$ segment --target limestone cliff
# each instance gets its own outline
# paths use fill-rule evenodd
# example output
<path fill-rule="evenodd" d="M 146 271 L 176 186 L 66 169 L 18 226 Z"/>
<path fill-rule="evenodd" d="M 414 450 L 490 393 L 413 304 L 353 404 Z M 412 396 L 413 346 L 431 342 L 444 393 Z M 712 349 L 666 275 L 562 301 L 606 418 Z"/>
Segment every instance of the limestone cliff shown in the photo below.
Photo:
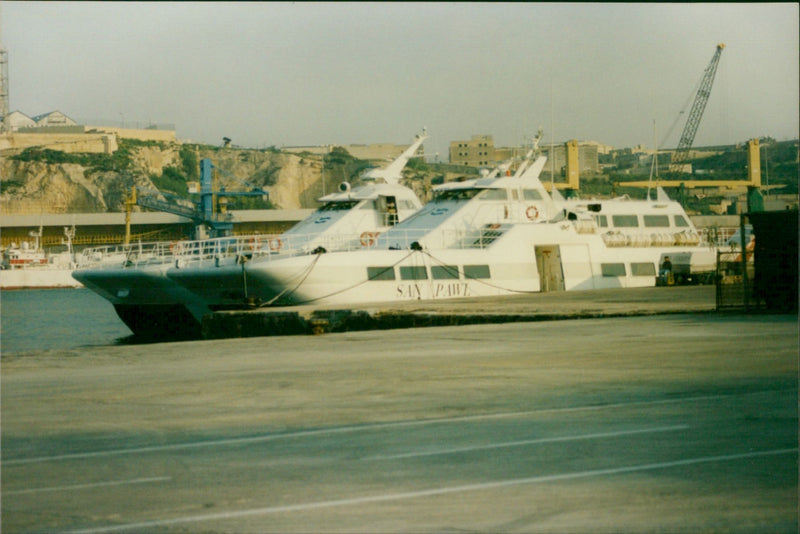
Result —
<path fill-rule="evenodd" d="M 67 154 L 45 151 L 20 157 L 21 151 L 0 155 L 0 207 L 3 213 L 60 213 L 122 211 L 126 194 L 133 184 L 146 191 L 157 191 L 156 178 L 162 176 L 167 168 L 182 169 L 181 144 L 154 144 L 150 146 L 129 146 L 121 156 Z M 259 186 L 268 191 L 273 206 L 283 208 L 298 208 L 313 207 L 321 191 L 321 158 L 312 156 L 305 157 L 274 151 L 219 149 L 208 147 L 194 147 L 195 161 L 208 157 L 218 169 L 218 185 L 232 191 L 246 189 L 250 186 Z"/>
<path fill-rule="evenodd" d="M 321 194 L 335 192 L 340 182 L 347 180 L 354 186 L 359 184 L 359 175 L 370 163 L 352 157 L 343 150 L 326 157 L 323 186 L 323 163 L 320 155 L 287 153 L 274 149 L 260 150 L 225 148 L 175 143 L 135 142 L 121 140 L 119 149 L 112 154 L 72 154 L 37 147 L 33 149 L 5 151 L 0 156 L 0 212 L 9 214 L 115 212 L 123 211 L 125 199 L 132 186 L 156 194 L 169 191 L 187 197 L 186 182 L 198 180 L 198 161 L 208 157 L 217 169 L 217 189 L 224 187 L 227 191 L 239 191 L 259 187 L 269 192 L 269 199 L 272 207 L 284 209 L 313 208 Z M 424 201 L 429 194 L 431 177 L 425 173 L 406 169 L 404 184 L 411 186 Z"/>

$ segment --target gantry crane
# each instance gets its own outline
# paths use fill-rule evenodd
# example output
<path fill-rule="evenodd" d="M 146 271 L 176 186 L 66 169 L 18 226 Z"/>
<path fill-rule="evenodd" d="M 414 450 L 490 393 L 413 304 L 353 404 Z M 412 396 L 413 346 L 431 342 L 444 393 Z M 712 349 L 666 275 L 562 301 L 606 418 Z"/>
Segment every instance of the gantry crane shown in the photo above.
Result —
<path fill-rule="evenodd" d="M 682 163 L 687 159 L 689 151 L 692 146 L 698 127 L 708 101 L 719 61 L 722 51 L 725 46 L 723 42 L 718 45 L 710 63 L 706 68 L 699 88 L 697 92 L 687 121 L 670 165 L 670 170 L 674 172 L 679 172 Z"/>

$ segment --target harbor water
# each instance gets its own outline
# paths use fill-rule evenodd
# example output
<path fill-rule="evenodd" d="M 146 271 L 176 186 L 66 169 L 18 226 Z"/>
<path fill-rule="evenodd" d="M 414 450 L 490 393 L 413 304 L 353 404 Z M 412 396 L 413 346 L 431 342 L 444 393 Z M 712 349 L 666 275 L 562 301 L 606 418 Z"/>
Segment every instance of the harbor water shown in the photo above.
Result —
<path fill-rule="evenodd" d="M 57 349 L 70 349 L 87 346 L 119 344 L 130 340 L 131 332 L 117 316 L 111 303 L 86 288 L 70 289 L 38 289 L 9 290 L 0 292 L 0 354 L 7 355 L 24 352 Z"/>

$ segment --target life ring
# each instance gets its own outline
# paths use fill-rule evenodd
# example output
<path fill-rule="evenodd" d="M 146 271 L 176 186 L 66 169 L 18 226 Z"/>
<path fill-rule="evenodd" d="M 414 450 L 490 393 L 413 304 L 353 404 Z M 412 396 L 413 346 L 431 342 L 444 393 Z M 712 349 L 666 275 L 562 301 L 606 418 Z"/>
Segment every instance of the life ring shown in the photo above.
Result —
<path fill-rule="evenodd" d="M 362 247 L 372 247 L 375 243 L 375 238 L 377 234 L 370 232 L 364 232 L 360 235 L 360 240 Z"/>
<path fill-rule="evenodd" d="M 530 205 L 526 210 L 526 215 L 529 220 L 533 220 L 537 219 L 539 215 L 538 210 L 536 206 Z"/>
<path fill-rule="evenodd" d="M 256 249 L 260 247 L 260 242 L 258 238 L 254 236 L 248 239 L 248 246 L 251 251 L 255 251 Z"/>
<path fill-rule="evenodd" d="M 280 238 L 272 238 L 268 240 L 270 250 L 275 252 L 276 251 L 280 250 L 281 246 L 282 246 L 282 242 Z"/>
<path fill-rule="evenodd" d="M 173 242 L 169 245 L 169 249 L 171 253 L 176 254 L 180 254 L 182 251 L 182 244 L 179 242 Z"/>

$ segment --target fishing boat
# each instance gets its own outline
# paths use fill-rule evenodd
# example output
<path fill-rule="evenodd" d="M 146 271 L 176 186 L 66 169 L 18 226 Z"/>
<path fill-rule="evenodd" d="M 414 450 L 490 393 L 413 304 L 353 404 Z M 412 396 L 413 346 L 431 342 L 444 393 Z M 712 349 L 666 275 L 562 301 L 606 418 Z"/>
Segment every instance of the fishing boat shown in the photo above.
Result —
<path fill-rule="evenodd" d="M 565 199 L 554 189 L 550 196 L 538 178 L 546 159 L 540 156 L 531 166 L 512 176 L 486 177 L 466 182 L 444 184 L 436 189 L 434 199 L 415 215 L 380 235 L 374 246 L 343 252 L 324 252 L 300 257 L 259 258 L 242 267 L 250 287 L 258 287 L 264 303 L 278 305 L 359 303 L 505 295 L 551 291 L 656 286 L 661 265 L 669 258 L 674 272 L 688 281 L 713 274 L 716 258 L 714 249 L 701 241 L 700 235 L 679 203 L 673 201 L 659 188 L 655 199 L 635 200 L 625 197 L 602 200 Z"/>
<path fill-rule="evenodd" d="M 81 268 L 73 274 L 76 279 L 111 302 L 119 316 L 134 333 L 142 337 L 190 338 L 199 336 L 202 317 L 213 309 L 245 305 L 250 297 L 246 279 L 241 275 L 245 265 L 263 256 L 292 256 L 305 255 L 321 250 L 342 250 L 362 241 L 368 243 L 383 231 L 407 218 L 422 206 L 415 192 L 400 184 L 401 172 L 428 136 L 423 131 L 404 152 L 384 168 L 368 170 L 362 177 L 364 185 L 353 187 L 346 183 L 342 184 L 339 191 L 320 198 L 321 206 L 293 228 L 279 235 L 226 236 L 204 239 L 130 246 L 122 254 L 123 260 L 115 264 Z M 113 252 L 105 249 L 90 250 L 85 254 L 103 257 L 120 253 L 117 247 Z"/>

